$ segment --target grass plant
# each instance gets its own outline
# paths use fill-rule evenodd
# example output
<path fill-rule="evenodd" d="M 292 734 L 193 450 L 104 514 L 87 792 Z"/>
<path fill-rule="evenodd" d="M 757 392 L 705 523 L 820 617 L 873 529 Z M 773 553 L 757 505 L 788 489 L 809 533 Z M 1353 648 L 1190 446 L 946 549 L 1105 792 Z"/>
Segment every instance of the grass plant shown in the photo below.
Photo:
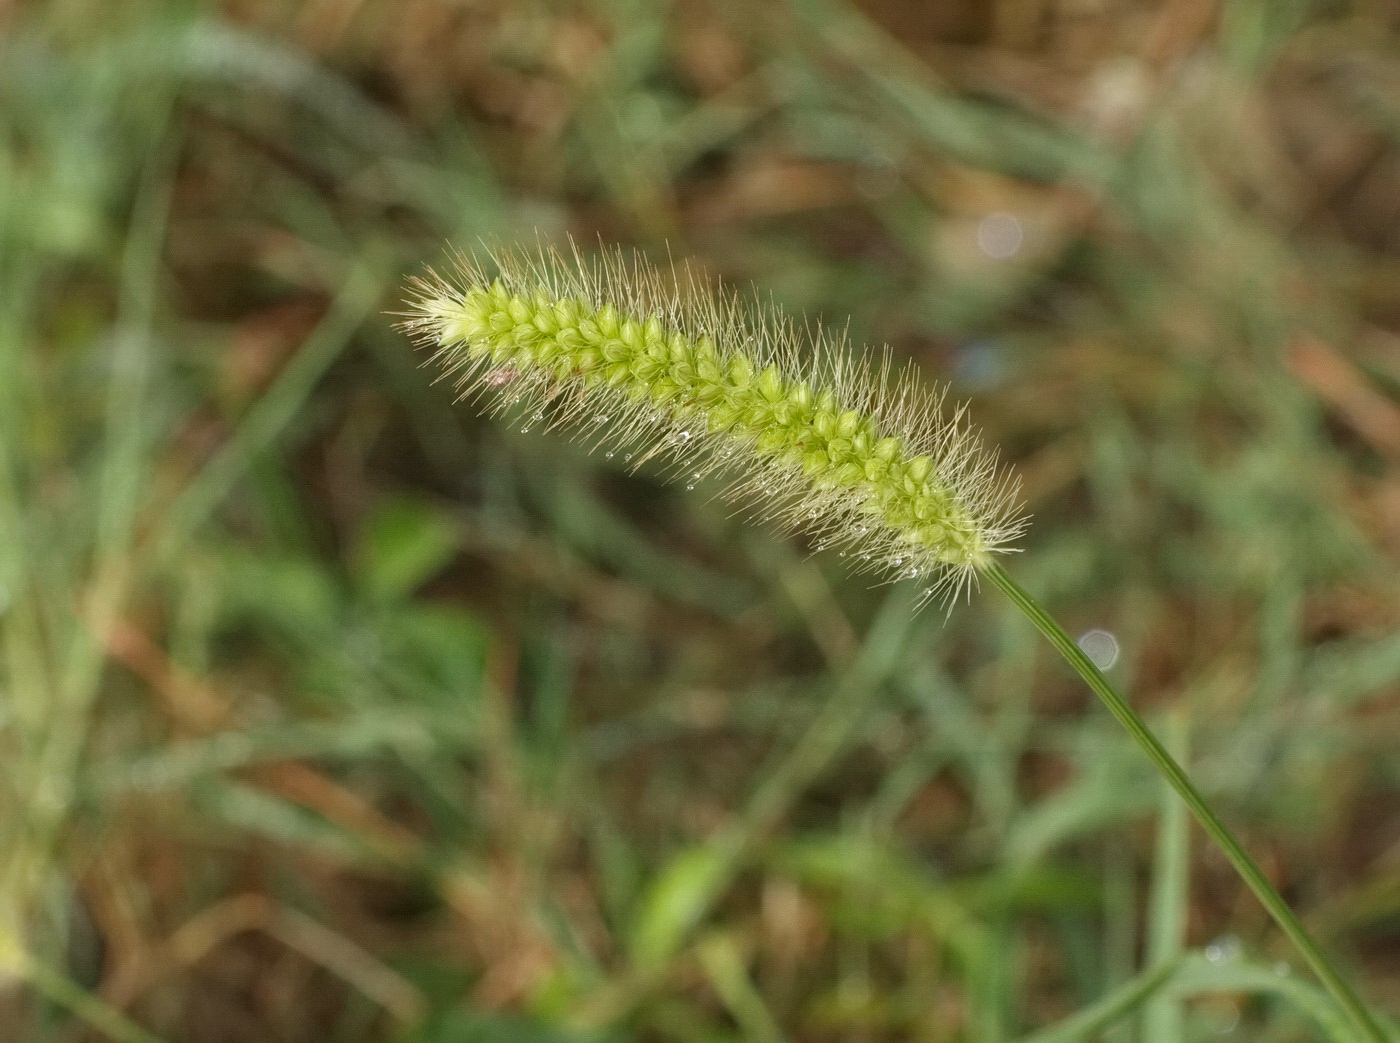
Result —
<path fill-rule="evenodd" d="M 953 589 L 996 560 L 1072 634 L 1112 631 L 1121 656 L 1107 669 L 1381 1021 L 1396 1017 L 1400 863 L 1393 840 L 1400 671 L 1395 518 L 1397 434 L 1397 28 L 1377 4 L 941 1 L 525 0 L 0 0 L 0 1041 L 302 1039 L 418 1043 L 1011 1043 L 1029 1038 L 1141 1043 L 1352 1041 L 1353 1026 L 1132 741 L 989 582 L 951 614 L 915 609 L 926 587 Z M 819 555 L 730 516 L 723 475 L 795 487 L 795 442 L 740 472 L 639 462 L 681 423 L 600 454 L 552 439 L 454 407 L 387 318 L 405 277 L 447 242 L 526 241 L 538 228 L 546 241 L 619 242 L 661 258 L 668 243 L 732 285 L 763 285 L 789 315 L 851 318 L 826 344 L 891 343 L 890 383 L 909 363 L 946 381 L 1017 474 L 1034 526 L 1000 555 L 968 534 L 1018 525 L 995 495 L 910 549 L 927 575 L 900 579 L 892 530 L 949 501 L 931 484 L 881 494 L 817 458 L 831 484 L 803 501 L 877 530 Z M 914 412 L 876 390 L 884 356 L 825 373 L 910 430 L 890 463 L 936 457 Z M 808 330 L 789 327 L 755 376 L 807 352 Z M 755 449 L 737 423 L 690 442 Z M 824 542 L 817 520 L 788 509 L 773 520 Z M 569 412 L 556 397 L 535 429 Z"/>
<path fill-rule="evenodd" d="M 1303 956 L 1364 1041 L 1385 1043 L 1378 1022 L 1194 783 L 1085 651 L 993 558 L 1022 529 L 1013 487 L 962 422 L 940 417 L 941 400 L 909 369 L 892 383 L 888 366 L 850 358 L 818 333 L 808 351 L 780 314 L 746 315 L 741 302 L 712 290 L 687 269 L 682 290 L 640 258 L 613 254 L 589 265 L 574 248 L 571 261 L 548 249 L 533 255 L 496 251 L 486 263 L 462 256 L 453 275 L 418 281 L 405 329 L 433 350 L 433 361 L 456 382 L 460 398 L 478 398 L 531 424 L 569 425 L 592 443 L 642 463 L 660 454 L 693 484 L 712 472 L 735 472 L 729 495 L 752 503 L 757 514 L 813 534 L 818 545 L 849 545 L 858 559 L 897 577 L 920 580 L 941 569 L 948 577 L 923 591 L 931 597 L 944 585 L 953 599 L 976 577 L 985 578 L 1012 601 L 1091 688 L 1184 803 Z M 1142 984 L 1144 994 L 1170 975 L 1169 964 Z"/>

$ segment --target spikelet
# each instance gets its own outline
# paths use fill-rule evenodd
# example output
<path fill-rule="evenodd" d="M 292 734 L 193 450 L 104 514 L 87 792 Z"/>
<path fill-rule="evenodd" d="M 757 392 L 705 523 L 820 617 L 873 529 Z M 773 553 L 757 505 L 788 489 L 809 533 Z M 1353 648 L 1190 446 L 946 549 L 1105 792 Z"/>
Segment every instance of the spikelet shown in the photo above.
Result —
<path fill-rule="evenodd" d="M 889 351 L 851 355 L 842 343 L 819 331 L 802 330 L 774 308 L 749 308 L 687 267 L 663 273 L 637 255 L 614 250 L 588 262 L 575 246 L 568 257 L 552 249 L 489 252 L 484 260 L 458 254 L 452 273 L 413 279 L 405 330 L 435 351 L 433 358 L 456 383 L 460 396 L 532 424 L 571 428 L 595 449 L 622 456 L 635 467 L 652 458 L 664 459 L 691 486 L 711 473 L 728 477 L 727 495 L 787 530 L 806 533 L 819 549 L 838 544 L 859 570 L 923 580 L 925 599 L 945 593 L 951 601 L 1026 525 L 1016 502 L 1017 486 L 967 426 L 964 408 L 945 415 L 940 394 L 929 389 L 911 366 L 894 373 Z"/>

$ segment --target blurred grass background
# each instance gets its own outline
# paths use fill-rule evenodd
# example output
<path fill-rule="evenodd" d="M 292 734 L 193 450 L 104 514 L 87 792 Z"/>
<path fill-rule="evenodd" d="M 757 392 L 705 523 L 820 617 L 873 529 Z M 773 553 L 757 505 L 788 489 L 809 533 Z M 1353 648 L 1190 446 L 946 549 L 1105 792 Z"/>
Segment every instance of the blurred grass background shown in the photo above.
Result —
<path fill-rule="evenodd" d="M 910 611 L 916 591 L 848 578 L 841 562 L 736 520 L 709 495 L 457 409 L 392 324 L 404 275 L 482 237 L 619 242 L 683 258 L 918 362 L 953 390 L 1023 475 L 1034 525 L 1012 567 L 1074 631 L 1108 629 L 1122 649 L 1111 675 L 1154 720 L 1304 917 L 1380 1009 L 1400 1014 L 1400 11 L 1384 0 L 834 0 L 533 3 L 528 0 L 9 0 L 0 22 L 0 1039 L 508 1043 L 695 1041 L 1305 1040 L 1327 1038 L 1336 1018 L 1228 866 L 1201 842 L 1126 738 L 991 591 L 951 613 Z"/>

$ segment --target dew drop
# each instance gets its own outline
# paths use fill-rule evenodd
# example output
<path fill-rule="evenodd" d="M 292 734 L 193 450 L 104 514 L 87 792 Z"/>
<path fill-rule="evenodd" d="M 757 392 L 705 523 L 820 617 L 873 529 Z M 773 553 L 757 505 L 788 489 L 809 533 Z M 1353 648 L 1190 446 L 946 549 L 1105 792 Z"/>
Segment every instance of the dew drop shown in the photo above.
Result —
<path fill-rule="evenodd" d="M 1087 631 L 1078 638 L 1076 643 L 1089 659 L 1101 670 L 1106 670 L 1113 666 L 1119 655 L 1119 646 L 1116 637 L 1109 631 L 1095 628 Z"/>
<path fill-rule="evenodd" d="M 1022 225 L 1016 216 L 1002 211 L 987 215 L 979 223 L 976 230 L 976 241 L 979 248 L 989 259 L 1006 260 L 1013 257 L 1019 252 L 1024 241 L 1025 235 Z"/>
<path fill-rule="evenodd" d="M 1235 935 L 1224 935 L 1207 944 L 1204 950 L 1205 959 L 1214 964 L 1223 964 L 1237 959 L 1241 951 L 1241 943 Z"/>
<path fill-rule="evenodd" d="M 615 451 L 610 450 L 605 453 L 606 458 L 611 459 L 615 457 Z"/>
<path fill-rule="evenodd" d="M 684 442 L 689 441 L 692 437 L 692 433 L 686 430 L 677 431 L 676 437 L 679 441 Z"/>
<path fill-rule="evenodd" d="M 1241 1021 L 1241 1010 L 1239 1004 L 1234 1002 L 1230 1002 L 1212 1012 L 1211 1018 L 1214 1022 L 1212 1028 L 1215 1034 L 1224 1036 L 1234 1034 Z"/>

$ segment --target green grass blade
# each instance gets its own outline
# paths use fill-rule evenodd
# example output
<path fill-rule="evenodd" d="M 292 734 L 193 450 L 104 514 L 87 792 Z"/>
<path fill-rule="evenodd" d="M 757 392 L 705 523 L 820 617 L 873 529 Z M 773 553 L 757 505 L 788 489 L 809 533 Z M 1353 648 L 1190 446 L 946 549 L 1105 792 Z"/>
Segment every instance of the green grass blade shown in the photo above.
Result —
<path fill-rule="evenodd" d="M 379 264 L 364 261 L 352 268 L 319 326 L 264 396 L 251 409 L 236 432 L 175 501 L 157 547 L 156 560 L 167 562 L 211 515 L 250 466 L 253 459 L 269 447 L 295 417 L 321 377 L 344 348 L 355 329 L 365 320 L 379 300 L 382 284 Z"/>
<path fill-rule="evenodd" d="M 1089 1039 L 1141 1008 L 1143 1004 L 1158 995 L 1179 969 L 1180 961 L 1173 961 L 1152 968 L 1123 984 L 1098 1001 L 1055 1025 L 1024 1038 L 1020 1043 L 1072 1043 Z"/>
<path fill-rule="evenodd" d="M 1147 930 L 1147 964 L 1153 967 L 1167 966 L 1180 957 L 1185 939 L 1190 868 L 1189 821 L 1185 804 L 1177 798 L 1171 787 L 1164 782 L 1162 786 L 1157 843 L 1154 859 Z M 1172 997 L 1158 994 L 1149 1001 L 1143 1013 L 1143 1043 L 1176 1043 L 1183 1038 L 1183 1026 L 1180 1007 Z M 1189 731 L 1185 715 L 1177 714 L 1169 718 L 1166 746 L 1180 760 L 1185 760 Z"/>

